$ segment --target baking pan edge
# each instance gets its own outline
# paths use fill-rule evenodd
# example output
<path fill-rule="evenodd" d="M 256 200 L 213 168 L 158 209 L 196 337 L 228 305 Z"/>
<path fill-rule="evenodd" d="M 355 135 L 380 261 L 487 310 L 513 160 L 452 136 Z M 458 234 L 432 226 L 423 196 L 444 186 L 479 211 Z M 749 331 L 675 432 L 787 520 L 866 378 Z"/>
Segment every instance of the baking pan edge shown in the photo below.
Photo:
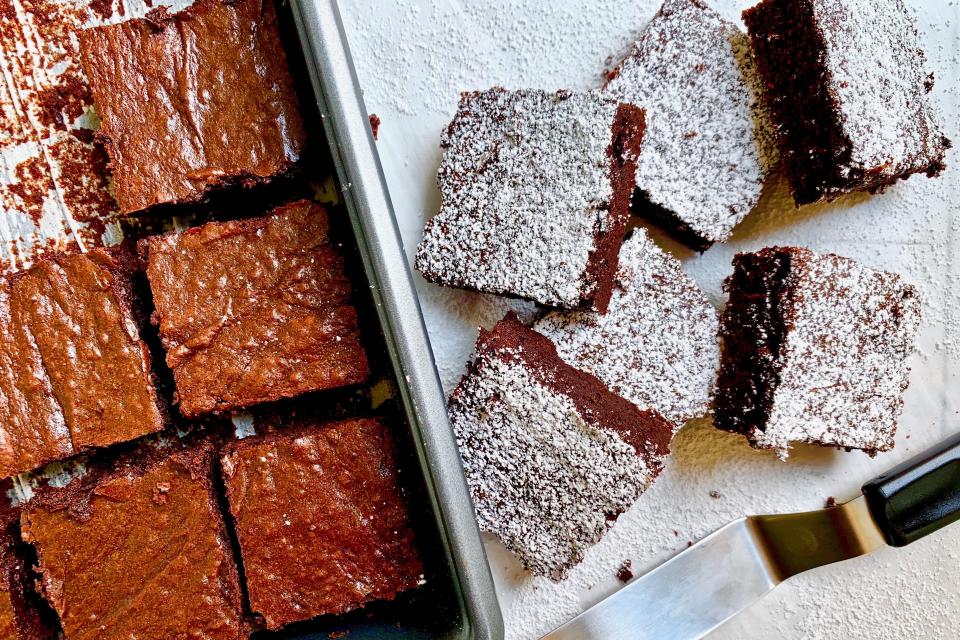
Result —
<path fill-rule="evenodd" d="M 385 181 L 336 0 L 291 0 L 291 6 L 318 106 L 342 190 L 341 196 L 350 216 L 391 360 L 397 375 L 397 384 L 417 447 L 421 467 L 465 610 L 465 637 L 481 640 L 498 640 L 504 636 L 503 622 L 460 461 L 456 443 L 446 415 L 446 404 Z"/>

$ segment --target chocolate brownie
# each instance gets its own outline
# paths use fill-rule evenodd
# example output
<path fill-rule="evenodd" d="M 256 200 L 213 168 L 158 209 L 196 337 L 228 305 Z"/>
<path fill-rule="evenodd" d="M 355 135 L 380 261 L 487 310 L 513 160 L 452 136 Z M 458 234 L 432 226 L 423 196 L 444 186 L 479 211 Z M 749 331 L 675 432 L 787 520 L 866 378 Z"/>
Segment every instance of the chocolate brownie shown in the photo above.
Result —
<path fill-rule="evenodd" d="M 532 573 L 560 581 L 623 512 L 627 510 L 660 473 L 674 426 L 653 410 L 643 410 L 608 390 L 599 379 L 563 363 L 549 339 L 523 325 L 513 312 L 489 331 L 481 330 L 473 362 L 450 398 L 449 411 L 481 529 L 496 534 Z"/>
<path fill-rule="evenodd" d="M 938 113 L 929 94 L 933 86 L 933 74 L 929 72 L 914 22 L 901 0 L 766 0 L 743 13 L 792 192 L 797 205 L 832 199 L 851 191 L 879 189 L 914 173 L 938 174 L 943 168 L 944 153 L 950 142 L 941 133 Z"/>
<path fill-rule="evenodd" d="M 410 526 L 406 501 L 397 485 L 392 444 L 387 428 L 379 420 L 365 419 L 326 424 L 313 424 L 234 442 L 228 446 L 222 459 L 224 481 L 239 542 L 251 609 L 271 629 L 324 614 L 339 614 L 377 600 L 392 599 L 399 593 L 423 583 L 423 571 Z"/>
<path fill-rule="evenodd" d="M 659 249 L 639 227 L 623 245 L 613 295 L 606 314 L 584 311 L 550 313 L 536 323 L 534 329 L 553 341 L 561 358 L 573 366 L 597 376 L 615 392 L 640 407 L 655 409 L 679 428 L 688 420 L 707 414 L 719 364 L 718 314 L 700 289 L 683 271 L 680 262 Z"/>
<path fill-rule="evenodd" d="M 19 523 L 20 509 L 10 503 L 8 496 L 12 484 L 8 480 L 0 484 L 0 577 L 0 638 L 7 640 L 52 640 L 56 635 L 53 625 L 46 615 L 47 608 L 35 590 L 29 550 L 21 541 Z"/>
<path fill-rule="evenodd" d="M 647 128 L 637 168 L 637 187 L 634 210 L 672 231 L 678 238 L 701 250 L 729 238 L 733 229 L 758 203 L 765 179 L 777 163 L 778 153 L 762 98 L 748 38 L 737 26 L 726 20 L 700 0 L 667 0 L 643 31 L 627 57 L 610 75 L 604 91 L 624 102 L 638 105 L 647 109 Z"/>
<path fill-rule="evenodd" d="M 438 284 L 530 299 L 545 305 L 566 308 L 592 307 L 604 311 L 609 299 L 619 251 L 629 216 L 629 199 L 635 184 L 636 164 L 644 129 L 644 110 L 592 93 L 494 90 L 462 94 L 458 111 L 442 138 L 443 157 L 438 178 L 442 202 L 440 212 L 427 223 L 415 262 L 423 277 Z"/>
<path fill-rule="evenodd" d="M 721 324 L 724 347 L 715 408 L 717 427 L 746 435 L 755 448 L 775 449 L 785 459 L 792 441 L 876 452 L 891 449 L 909 375 L 909 360 L 919 331 L 922 305 L 917 291 L 895 274 L 871 270 L 849 259 L 830 254 L 820 255 L 797 247 L 776 247 L 735 256 L 733 273 L 724 285 L 730 296 Z"/>
<path fill-rule="evenodd" d="M 240 584 L 214 491 L 213 478 L 216 451 L 208 442 L 185 450 L 178 445 L 146 449 L 74 480 L 62 488 L 44 487 L 21 517 L 24 540 L 33 545 L 37 553 L 43 594 L 59 616 L 65 639 L 193 638 L 238 640 L 248 636 L 242 617 Z"/>
<path fill-rule="evenodd" d="M 268 216 L 237 221 L 211 223 L 184 231 L 151 237 L 141 242 L 156 309 L 155 318 L 174 378 L 181 412 L 189 417 L 215 411 L 220 412 L 316 390 L 361 383 L 368 377 L 368 363 L 360 340 L 356 310 L 348 302 L 352 289 L 343 269 L 343 259 L 328 237 L 328 217 L 324 208 L 305 200 L 277 208 Z"/>
<path fill-rule="evenodd" d="M 272 0 L 200 0 L 184 11 L 171 15 L 163 8 L 152 10 L 146 18 L 91 28 L 80 33 L 80 52 L 101 122 L 100 136 L 110 157 L 117 200 L 122 213 L 136 212 L 156 204 L 198 201 L 212 188 L 234 183 L 251 184 L 264 181 L 288 169 L 298 160 L 305 140 L 304 128 L 279 34 Z"/>
<path fill-rule="evenodd" d="M 84 254 L 56 254 L 0 284 L 0 393 L 5 399 L 0 405 L 0 475 L 7 476 L 34 469 L 46 463 L 89 450 L 132 439 L 162 429 L 165 422 L 158 400 L 150 367 L 150 353 L 140 337 L 134 315 L 131 285 L 133 256 L 122 249 L 96 249 Z"/>

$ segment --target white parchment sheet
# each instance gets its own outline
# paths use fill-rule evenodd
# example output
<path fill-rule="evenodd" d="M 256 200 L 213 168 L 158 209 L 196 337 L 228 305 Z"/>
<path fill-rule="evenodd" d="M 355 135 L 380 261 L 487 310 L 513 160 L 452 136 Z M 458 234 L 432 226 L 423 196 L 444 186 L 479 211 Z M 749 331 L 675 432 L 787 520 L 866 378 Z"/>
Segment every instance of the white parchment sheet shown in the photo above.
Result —
<path fill-rule="evenodd" d="M 510 638 L 532 638 L 556 626 L 617 588 L 616 569 L 628 558 L 639 574 L 725 523 L 746 514 L 821 508 L 829 495 L 843 501 L 855 496 L 864 481 L 960 429 L 960 275 L 957 251 L 960 202 L 960 156 L 955 148 L 947 156 L 948 168 L 938 180 L 915 177 L 876 196 L 852 196 L 830 205 L 794 209 L 781 179 L 769 184 L 760 207 L 738 227 L 732 240 L 699 256 L 659 235 L 658 241 L 685 261 L 685 267 L 719 307 L 723 301 L 721 286 L 734 253 L 774 244 L 795 244 L 848 256 L 873 267 L 902 273 L 921 289 L 925 300 L 924 326 L 895 451 L 871 459 L 864 454 L 805 447 L 794 449 L 788 463 L 749 448 L 741 437 L 714 430 L 708 423 L 688 425 L 678 436 L 665 473 L 562 584 L 531 578 L 494 539 L 487 543 Z M 439 209 L 435 175 L 439 162 L 439 134 L 454 112 L 459 92 L 493 86 L 582 89 L 599 85 L 608 58 L 624 50 L 659 6 L 658 0 L 344 0 L 340 3 L 368 108 L 381 117 L 379 148 L 408 254 L 412 257 L 425 220 Z M 796 578 L 713 634 L 716 639 L 902 639 L 957 638 L 960 620 L 960 524 L 902 550 L 888 550 Z M 449 391 L 462 373 L 480 324 L 489 326 L 502 316 L 508 304 L 492 297 L 440 288 L 417 280 L 443 382 Z M 936 72 L 935 95 L 943 108 L 947 135 L 958 143 L 960 10 L 953 0 L 907 0 L 916 15 L 930 63 Z M 707 0 L 733 21 L 752 1 Z"/>

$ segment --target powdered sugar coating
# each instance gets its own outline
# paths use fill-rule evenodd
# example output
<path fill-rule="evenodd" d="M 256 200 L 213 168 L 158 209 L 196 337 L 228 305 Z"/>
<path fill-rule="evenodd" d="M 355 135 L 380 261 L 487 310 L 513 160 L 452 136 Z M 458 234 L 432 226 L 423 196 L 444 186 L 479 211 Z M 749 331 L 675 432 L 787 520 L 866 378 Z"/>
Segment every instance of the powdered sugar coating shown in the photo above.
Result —
<path fill-rule="evenodd" d="M 778 157 L 771 127 L 762 103 L 748 39 L 742 31 L 699 0 L 667 0 L 605 87 L 606 92 L 622 100 L 647 109 L 648 126 L 637 168 L 637 187 L 651 203 L 663 208 L 707 244 L 726 241 L 734 228 L 759 201 L 765 177 L 775 165 Z"/>
<path fill-rule="evenodd" d="M 851 158 L 841 169 L 841 176 L 846 177 L 853 171 L 894 177 L 905 172 L 922 170 L 942 157 L 943 152 L 938 113 L 928 96 L 928 82 L 932 83 L 914 22 L 901 0 L 819 0 L 811 4 L 816 24 L 826 46 L 824 58 L 831 94 L 835 100 L 843 133 L 850 140 Z"/>
<path fill-rule="evenodd" d="M 776 449 L 781 458 L 787 458 L 790 442 L 802 442 L 875 452 L 891 449 L 909 375 L 909 361 L 919 332 L 921 317 L 921 301 L 917 291 L 896 274 L 872 270 L 854 261 L 831 254 L 819 255 L 802 248 L 785 248 L 791 255 L 790 269 L 778 305 L 784 321 L 785 335 L 775 362 L 780 374 L 766 424 L 747 435 L 755 447 Z"/>
<path fill-rule="evenodd" d="M 443 203 L 438 214 L 427 223 L 416 257 L 416 268 L 429 280 L 446 285 L 527 298 L 546 305 L 570 308 L 585 306 L 597 292 L 598 282 L 587 266 L 597 245 L 597 235 L 612 228 L 610 205 L 613 195 L 609 149 L 618 102 L 597 92 L 576 93 L 493 89 L 462 95 L 457 114 L 442 137 L 443 157 L 437 178 Z"/>
<path fill-rule="evenodd" d="M 648 442 L 647 449 L 639 451 L 613 430 L 601 424 L 598 415 L 583 412 L 571 396 L 545 381 L 540 358 L 532 365 L 522 343 L 515 347 L 478 348 L 476 360 L 451 397 L 449 411 L 481 529 L 498 535 L 532 573 L 561 581 L 571 567 L 581 561 L 587 548 L 596 543 L 621 513 L 629 508 L 660 472 L 662 459 Z"/>
<path fill-rule="evenodd" d="M 680 427 L 688 420 L 703 415 L 708 411 L 720 357 L 718 338 L 719 320 L 717 312 L 694 282 L 683 271 L 679 261 L 658 248 L 639 227 L 622 246 L 613 295 L 606 315 L 585 311 L 549 314 L 538 321 L 534 328 L 554 341 L 560 356 L 569 363 L 598 377 L 614 391 L 640 407 L 653 408 Z"/>

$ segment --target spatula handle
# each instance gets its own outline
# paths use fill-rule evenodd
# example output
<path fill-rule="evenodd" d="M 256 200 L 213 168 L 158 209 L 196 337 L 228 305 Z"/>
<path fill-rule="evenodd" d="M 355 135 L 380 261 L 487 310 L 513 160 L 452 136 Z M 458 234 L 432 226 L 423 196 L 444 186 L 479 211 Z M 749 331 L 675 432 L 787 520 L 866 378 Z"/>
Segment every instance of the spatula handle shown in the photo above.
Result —
<path fill-rule="evenodd" d="M 955 521 L 960 519 L 960 432 L 949 439 L 868 482 L 863 488 L 871 514 L 890 545 L 900 547 L 911 543 Z"/>

